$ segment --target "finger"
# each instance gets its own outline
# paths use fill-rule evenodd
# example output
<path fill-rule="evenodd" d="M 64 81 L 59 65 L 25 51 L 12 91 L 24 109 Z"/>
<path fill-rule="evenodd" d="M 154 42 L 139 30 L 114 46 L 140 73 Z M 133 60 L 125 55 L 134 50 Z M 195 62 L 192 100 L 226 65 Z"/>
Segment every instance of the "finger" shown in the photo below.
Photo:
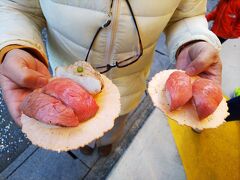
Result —
<path fill-rule="evenodd" d="M 36 68 L 37 71 L 42 74 L 49 78 L 51 77 L 51 75 L 48 69 L 42 62 L 35 58 Z"/>
<path fill-rule="evenodd" d="M 20 61 L 19 64 L 20 67 L 26 67 L 26 66 L 30 69 L 34 70 L 38 72 L 44 76 L 48 77 L 49 79 L 51 76 L 48 70 L 47 66 L 46 66 L 39 60 L 35 58 L 29 54 L 27 54 L 24 60 L 23 58 L 23 61 Z"/>
<path fill-rule="evenodd" d="M 5 76 L 18 85 L 22 87 L 30 88 L 33 89 L 44 86 L 47 83 L 50 76 L 46 66 L 35 58 L 30 54 L 25 51 L 21 50 L 14 50 L 16 51 L 12 51 L 7 54 L 1 68 L 1 74 Z"/>
<path fill-rule="evenodd" d="M 20 103 L 18 104 L 19 103 L 15 104 L 11 103 L 12 104 L 8 104 L 7 107 L 10 114 L 13 119 L 17 124 L 17 125 L 21 127 L 22 126 L 21 119 L 21 112 L 19 108 L 15 108 L 15 107 L 19 107 Z"/>
<path fill-rule="evenodd" d="M 13 84 L 15 83 L 11 83 L 11 81 L 3 75 L 1 73 L 0 76 L 0 86 L 3 90 L 7 90 L 11 88 L 12 86 L 14 89 Z"/>
<path fill-rule="evenodd" d="M 221 85 L 221 77 L 220 76 L 216 76 L 216 75 L 201 73 L 203 74 L 199 74 L 200 77 L 211 80 L 217 84 Z"/>
<path fill-rule="evenodd" d="M 222 65 L 221 63 L 217 63 L 217 64 L 210 66 L 210 68 L 206 71 L 203 73 L 199 74 L 199 76 L 212 80 L 216 83 L 220 85 L 221 85 L 222 79 Z"/>
<path fill-rule="evenodd" d="M 21 114 L 20 105 L 25 97 L 27 97 L 25 96 L 31 92 L 31 91 L 18 90 L 17 89 L 15 93 L 13 89 L 10 94 L 8 91 L 3 91 L 3 98 L 6 103 L 8 110 L 11 116 L 17 124 L 21 127 Z"/>
<path fill-rule="evenodd" d="M 21 126 L 21 123 L 20 118 L 21 114 L 20 105 L 25 97 L 30 93 L 31 93 L 31 90 L 22 88 L 20 88 L 14 83 L 9 79 L 2 75 L 0 75 L 1 81 L 1 86 L 2 90 L 3 98 L 7 106 L 9 112 L 11 116 L 18 125 Z"/>
<path fill-rule="evenodd" d="M 5 75 L 15 83 L 22 87 L 33 89 L 39 88 L 42 87 L 48 83 L 48 80 L 49 78 L 42 74 L 38 72 L 33 70 L 26 67 L 23 67 L 19 69 L 15 68 L 17 67 L 15 66 L 11 68 L 10 71 L 5 72 Z M 10 73 L 11 72 L 13 73 Z"/>
<path fill-rule="evenodd" d="M 189 63 L 190 65 L 191 60 L 189 55 L 188 53 L 188 49 L 190 48 L 187 48 L 183 49 L 180 53 L 177 58 L 176 64 L 176 68 L 178 69 L 185 70 L 187 67 Z"/>
<path fill-rule="evenodd" d="M 12 65 L 7 64 L 5 68 L 1 68 L 3 69 L 3 75 L 4 75 L 18 85 L 22 87 L 33 89 L 41 87 L 47 84 L 48 82 L 49 76 L 47 72 L 45 72 L 45 74 L 40 73 L 32 69 L 30 69 L 26 66 L 24 66 L 21 64 L 16 63 L 14 66 Z M 43 67 L 41 71 L 46 71 Z M 8 70 L 5 70 L 6 68 Z"/>
<path fill-rule="evenodd" d="M 4 79 L 4 77 L 1 72 L 1 65 L 0 67 L 0 87 L 4 86 L 3 85 Z"/>
<path fill-rule="evenodd" d="M 209 58 L 208 56 L 204 56 L 200 54 L 199 56 L 190 63 L 186 69 L 186 73 L 191 76 L 199 74 L 202 72 L 203 72 L 209 68 L 214 62 L 213 58 Z"/>
<path fill-rule="evenodd" d="M 176 67 L 177 69 L 184 70 L 189 66 L 187 65 L 191 63 L 191 60 L 189 56 L 180 56 L 177 58 Z"/>
<path fill-rule="evenodd" d="M 29 89 L 34 89 L 42 87 L 48 83 L 49 77 L 47 77 L 40 73 L 31 69 L 25 68 L 23 68 L 21 75 L 19 77 L 15 77 L 15 79 L 19 79 L 20 80 L 14 83 L 16 83 L 22 87 L 31 88 Z"/>

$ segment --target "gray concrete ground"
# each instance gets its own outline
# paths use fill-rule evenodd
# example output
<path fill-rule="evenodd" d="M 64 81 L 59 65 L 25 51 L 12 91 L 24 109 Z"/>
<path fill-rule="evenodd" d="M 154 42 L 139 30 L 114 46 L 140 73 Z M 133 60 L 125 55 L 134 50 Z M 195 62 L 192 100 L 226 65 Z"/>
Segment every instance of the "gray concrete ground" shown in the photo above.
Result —
<path fill-rule="evenodd" d="M 168 124 L 167 119 L 163 113 L 159 110 L 155 109 L 145 123 L 121 158 L 115 166 L 111 172 L 108 177 L 109 180 L 120 180 L 122 179 L 141 180 L 152 179 L 150 180 L 164 179 L 168 180 L 173 179 L 182 180 L 186 179 L 184 170 L 173 139 L 170 128 Z"/>
<path fill-rule="evenodd" d="M 13 121 L 8 112 L 5 104 L 2 98 L 1 89 L 0 92 L 0 173 L 4 169 L 12 162 L 17 158 L 19 154 L 20 154 L 27 148 L 30 143 L 24 136 L 20 129 L 19 129 Z"/>
<path fill-rule="evenodd" d="M 223 74 L 222 84 L 224 92 L 228 97 L 232 97 L 233 96 L 233 92 L 236 87 L 240 87 L 240 38 L 238 39 L 227 40 L 227 41 L 223 43 L 221 54 L 221 57 L 223 65 L 223 70 L 222 74 Z"/>

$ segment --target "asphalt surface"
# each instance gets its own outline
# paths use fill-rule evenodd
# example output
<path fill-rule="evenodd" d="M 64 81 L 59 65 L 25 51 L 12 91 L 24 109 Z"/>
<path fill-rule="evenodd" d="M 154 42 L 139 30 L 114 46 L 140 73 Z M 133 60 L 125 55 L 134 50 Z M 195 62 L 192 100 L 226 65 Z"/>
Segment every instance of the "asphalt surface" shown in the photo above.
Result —
<path fill-rule="evenodd" d="M 0 91 L 0 172 L 4 170 L 7 166 L 17 158 L 19 154 L 20 154 L 28 147 L 30 143 L 24 136 L 24 135 L 19 128 L 13 121 L 7 109 L 2 97 L 2 91 Z"/>

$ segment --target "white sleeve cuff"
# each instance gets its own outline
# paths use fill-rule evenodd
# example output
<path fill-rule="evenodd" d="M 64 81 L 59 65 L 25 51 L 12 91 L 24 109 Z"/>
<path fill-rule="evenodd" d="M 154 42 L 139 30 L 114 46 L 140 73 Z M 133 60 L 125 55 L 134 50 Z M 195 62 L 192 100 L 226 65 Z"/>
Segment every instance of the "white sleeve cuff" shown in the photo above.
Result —
<path fill-rule="evenodd" d="M 166 33 L 168 50 L 169 50 L 169 56 L 172 63 L 176 61 L 175 57 L 178 50 L 182 45 L 190 41 L 199 40 L 203 40 L 212 44 L 219 52 L 221 48 L 221 44 L 219 40 L 215 34 L 209 30 L 208 29 L 208 24 L 205 18 L 205 16 L 195 16 L 197 17 L 186 18 L 176 22 L 168 27 L 165 32 Z"/>

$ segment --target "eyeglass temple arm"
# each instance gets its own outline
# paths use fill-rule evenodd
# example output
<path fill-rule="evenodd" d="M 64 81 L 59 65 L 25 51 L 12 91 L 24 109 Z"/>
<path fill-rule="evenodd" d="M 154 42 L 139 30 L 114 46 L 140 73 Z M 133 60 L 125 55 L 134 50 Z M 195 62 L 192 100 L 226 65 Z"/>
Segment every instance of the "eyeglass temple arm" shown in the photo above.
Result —
<path fill-rule="evenodd" d="M 135 17 L 134 13 L 130 4 L 128 0 L 126 0 L 126 2 L 129 8 L 131 14 L 133 18 L 134 23 L 136 27 L 137 32 L 139 39 L 140 46 L 141 52 L 140 50 L 142 56 L 143 49 L 142 42 L 139 30 Z M 112 21 L 107 21 L 104 25 L 98 28 L 97 32 L 96 32 L 89 48 L 87 54 L 85 58 L 86 63 L 87 62 L 89 55 L 95 40 L 102 29 L 108 26 L 111 22 Z M 110 9 L 111 11 L 113 4 L 113 0 L 111 2 Z"/>
<path fill-rule="evenodd" d="M 135 20 L 135 16 L 130 3 L 129 4 L 129 0 L 126 0 L 126 2 L 129 8 L 131 14 L 133 18 L 134 23 L 136 27 L 137 32 L 139 39 L 140 46 L 141 52 L 142 54 L 143 50 L 142 42 L 139 30 L 136 19 Z"/>
<path fill-rule="evenodd" d="M 99 33 L 102 29 L 104 27 L 99 27 L 96 33 L 95 34 L 90 46 L 88 50 L 87 54 L 85 58 L 86 63 L 88 59 L 88 57 L 89 55 L 95 40 Z"/>

